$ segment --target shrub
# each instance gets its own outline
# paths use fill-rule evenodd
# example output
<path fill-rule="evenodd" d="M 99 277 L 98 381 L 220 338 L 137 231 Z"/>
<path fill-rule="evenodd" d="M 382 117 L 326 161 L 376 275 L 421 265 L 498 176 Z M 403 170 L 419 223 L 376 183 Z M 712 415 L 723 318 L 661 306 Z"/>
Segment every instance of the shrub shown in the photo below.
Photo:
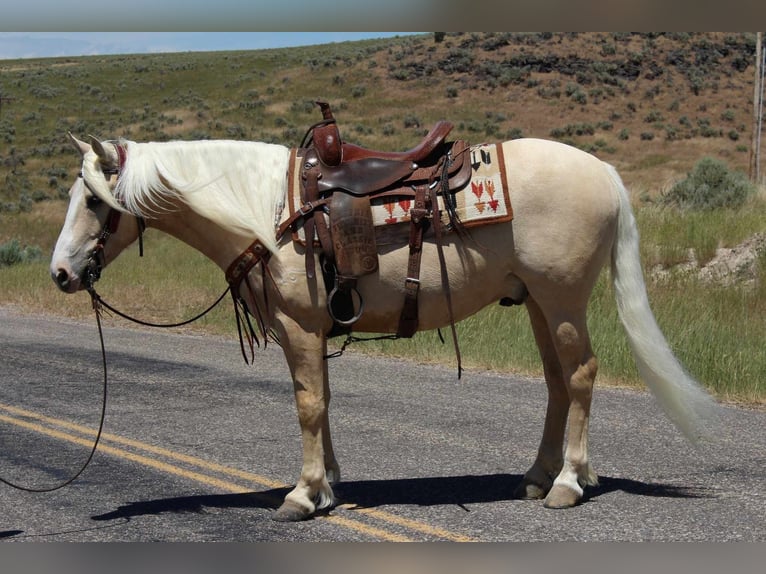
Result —
<path fill-rule="evenodd" d="M 644 123 L 651 123 L 662 122 L 664 118 L 660 112 L 656 111 L 651 111 L 644 119 Z"/>
<path fill-rule="evenodd" d="M 446 57 L 438 63 L 439 68 L 446 74 L 465 73 L 471 72 L 474 66 L 475 56 L 469 49 L 454 49 L 450 50 Z"/>
<path fill-rule="evenodd" d="M 403 123 L 405 128 L 416 128 L 420 127 L 421 123 L 420 119 L 417 117 L 412 115 L 408 115 L 403 119 Z"/>
<path fill-rule="evenodd" d="M 392 69 L 390 73 L 392 78 L 397 80 L 404 81 L 411 79 L 412 75 L 410 70 L 407 68 L 398 68 L 396 69 Z"/>
<path fill-rule="evenodd" d="M 719 208 L 731 208 L 741 206 L 749 197 L 755 193 L 755 187 L 742 172 L 730 171 L 724 162 L 708 157 L 700 160 L 689 174 L 686 179 L 678 182 L 660 196 L 660 203 L 677 206 L 684 209 L 707 210 Z"/>
<path fill-rule="evenodd" d="M 29 246 L 22 246 L 18 239 L 13 239 L 5 244 L 0 245 L 0 267 L 8 266 L 40 259 L 42 255 L 42 251 L 39 247 Z"/>
<path fill-rule="evenodd" d="M 554 128 L 549 133 L 552 138 L 562 138 L 576 136 L 595 135 L 595 128 L 593 124 L 585 123 L 576 123 L 574 124 L 569 124 L 561 128 Z"/>
<path fill-rule="evenodd" d="M 679 137 L 678 131 L 674 126 L 670 125 L 665 125 L 665 139 L 668 141 L 674 141 L 680 138 Z"/>
<path fill-rule="evenodd" d="M 581 104 L 583 105 L 587 103 L 587 98 L 586 94 L 582 91 L 578 91 L 573 94 L 572 93 L 571 99 L 577 103 Z"/>

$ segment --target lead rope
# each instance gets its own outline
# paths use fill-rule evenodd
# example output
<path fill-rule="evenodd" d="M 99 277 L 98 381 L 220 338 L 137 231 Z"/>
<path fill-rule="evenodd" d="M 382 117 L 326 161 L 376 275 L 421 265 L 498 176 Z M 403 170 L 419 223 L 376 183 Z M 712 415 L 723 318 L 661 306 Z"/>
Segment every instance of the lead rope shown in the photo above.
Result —
<path fill-rule="evenodd" d="M 46 493 L 58 490 L 67 486 L 76 480 L 85 470 L 89 465 L 93 458 L 101 438 L 105 419 L 107 400 L 107 365 L 105 347 L 101 322 L 101 309 L 98 297 L 94 291 L 90 291 L 94 311 L 98 328 L 101 351 L 103 370 L 103 381 L 102 404 L 98 429 L 95 440 L 88 457 L 81 467 L 73 476 L 61 483 L 54 486 L 37 488 L 20 485 L 12 481 L 0 477 L 0 482 L 18 490 L 34 493 Z"/>
<path fill-rule="evenodd" d="M 24 486 L 7 479 L 0 477 L 0 482 L 18 490 L 35 493 L 44 493 L 56 491 L 67 486 L 76 480 L 85 470 L 92 460 L 100 442 L 104 425 L 107 401 L 108 373 L 104 338 L 101 318 L 103 307 L 123 318 L 141 325 L 152 327 L 167 328 L 184 326 L 201 318 L 217 306 L 229 291 L 228 287 L 211 306 L 191 319 L 171 324 L 159 324 L 137 319 L 118 310 L 104 301 L 91 285 L 88 289 L 95 315 L 98 329 L 103 369 L 102 395 L 103 397 L 99 425 L 95 440 L 88 457 L 81 467 L 72 477 L 57 485 L 50 487 L 39 488 Z"/>

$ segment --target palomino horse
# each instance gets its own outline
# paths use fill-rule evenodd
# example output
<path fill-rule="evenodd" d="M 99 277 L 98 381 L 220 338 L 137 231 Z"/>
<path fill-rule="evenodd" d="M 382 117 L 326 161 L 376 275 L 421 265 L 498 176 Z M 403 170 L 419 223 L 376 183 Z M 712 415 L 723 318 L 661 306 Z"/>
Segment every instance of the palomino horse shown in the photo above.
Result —
<path fill-rule="evenodd" d="M 518 498 L 543 499 L 547 508 L 573 507 L 582 499 L 584 486 L 598 484 L 588 456 L 588 430 L 592 392 L 597 365 L 586 324 L 586 307 L 601 268 L 610 261 L 619 314 L 642 377 L 674 424 L 692 441 L 704 436 L 714 420 L 715 402 L 687 373 L 672 354 L 650 310 L 639 255 L 638 233 L 627 192 L 614 168 L 587 153 L 559 143 L 535 139 L 520 139 L 502 143 L 514 215 L 512 221 L 473 228 L 469 240 L 453 233 L 442 238 L 455 320 L 461 320 L 504 298 L 524 299 L 542 360 L 548 392 L 547 411 L 537 457 L 514 492 Z M 331 484 L 341 478 L 330 435 L 326 332 L 332 327 L 322 279 L 306 275 L 305 249 L 287 235 L 277 240 L 274 233 L 285 209 L 289 148 L 258 142 L 211 141 L 153 143 L 81 141 L 69 136 L 82 155 L 82 173 L 72 187 L 66 219 L 52 257 L 51 274 L 59 288 L 71 294 L 88 286 L 88 274 L 110 262 L 140 235 L 139 220 L 198 249 L 225 271 L 258 239 L 266 255 L 238 292 L 261 324 L 277 334 L 292 376 L 303 445 L 303 465 L 297 482 L 273 517 L 278 520 L 302 520 L 335 503 Z M 378 231 L 379 270 L 360 279 L 357 286 L 366 308 L 354 328 L 363 333 L 395 333 L 402 305 L 408 260 L 407 225 Z M 439 329 L 448 323 L 433 232 L 424 237 L 419 305 L 419 330 Z M 114 213 L 124 214 L 119 228 L 114 223 Z"/>

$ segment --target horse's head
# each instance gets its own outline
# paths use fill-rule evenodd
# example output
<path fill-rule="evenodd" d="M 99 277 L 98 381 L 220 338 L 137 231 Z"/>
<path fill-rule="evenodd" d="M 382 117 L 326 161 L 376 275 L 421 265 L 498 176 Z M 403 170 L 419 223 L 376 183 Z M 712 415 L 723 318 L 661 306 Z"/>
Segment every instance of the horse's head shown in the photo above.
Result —
<path fill-rule="evenodd" d="M 70 140 L 82 156 L 81 172 L 69 191 L 70 201 L 65 221 L 53 253 L 50 269 L 53 280 L 61 290 L 70 293 L 89 287 L 97 280 L 102 269 L 139 236 L 140 231 L 138 218 L 131 216 L 121 217 L 125 211 L 113 194 L 124 159 L 124 150 L 117 144 L 99 141 L 91 137 L 90 143 L 82 142 L 69 134 Z"/>

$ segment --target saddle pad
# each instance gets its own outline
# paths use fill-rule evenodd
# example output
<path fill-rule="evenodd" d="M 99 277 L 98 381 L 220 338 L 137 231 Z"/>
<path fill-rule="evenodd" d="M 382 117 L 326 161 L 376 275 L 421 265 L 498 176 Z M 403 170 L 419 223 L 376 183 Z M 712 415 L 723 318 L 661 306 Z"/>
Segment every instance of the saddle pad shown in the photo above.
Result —
<path fill-rule="evenodd" d="M 471 170 L 471 179 L 469 184 L 455 194 L 456 204 L 456 211 L 461 222 L 465 227 L 474 227 L 480 225 L 510 221 L 513 216 L 503 154 L 502 143 L 472 145 L 466 152 L 470 154 Z M 392 225 L 409 222 L 413 199 L 407 198 L 398 199 L 378 198 L 371 201 L 374 226 Z M 289 215 L 296 213 L 301 206 L 300 177 L 301 163 L 294 150 L 291 154 L 288 194 Z M 439 197 L 441 215 L 445 229 L 449 230 L 450 222 L 443 203 L 443 198 Z M 305 242 L 305 237 L 301 225 L 293 238 L 298 241 Z"/>

